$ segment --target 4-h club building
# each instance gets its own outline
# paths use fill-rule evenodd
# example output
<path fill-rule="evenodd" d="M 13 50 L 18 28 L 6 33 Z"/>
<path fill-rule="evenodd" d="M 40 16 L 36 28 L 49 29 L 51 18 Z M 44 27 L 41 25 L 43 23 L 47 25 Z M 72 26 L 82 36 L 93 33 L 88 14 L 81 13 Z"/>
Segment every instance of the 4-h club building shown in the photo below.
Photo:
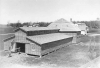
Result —
<path fill-rule="evenodd" d="M 11 51 L 16 53 L 17 51 L 18 53 L 18 49 L 19 49 L 21 53 L 25 53 L 27 54 L 40 56 L 40 57 L 44 55 L 53 51 L 57 51 L 56 50 L 61 48 L 65 46 L 67 46 L 71 43 L 75 43 L 76 41 L 76 36 L 80 34 L 80 30 L 72 30 L 74 31 L 70 30 L 66 30 L 69 28 L 65 28 L 63 31 L 61 28 L 52 28 L 49 26 L 47 27 L 21 27 L 15 30 L 15 36 L 10 37 L 4 40 L 4 50 L 11 50 Z M 62 18 L 60 21 L 63 20 Z M 51 24 L 53 24 L 52 22 Z"/>

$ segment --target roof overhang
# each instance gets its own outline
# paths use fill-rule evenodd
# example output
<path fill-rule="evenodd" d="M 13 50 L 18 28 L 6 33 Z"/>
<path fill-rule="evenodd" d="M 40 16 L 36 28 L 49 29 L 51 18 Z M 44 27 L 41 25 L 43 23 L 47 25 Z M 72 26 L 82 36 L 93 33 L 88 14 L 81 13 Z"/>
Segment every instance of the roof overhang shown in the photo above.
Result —
<path fill-rule="evenodd" d="M 4 40 L 5 43 L 7 41 L 15 38 L 15 36 L 11 36 L 13 37 L 10 37 Z"/>
<path fill-rule="evenodd" d="M 61 33 L 75 33 L 80 32 L 82 31 L 58 31 Z"/>

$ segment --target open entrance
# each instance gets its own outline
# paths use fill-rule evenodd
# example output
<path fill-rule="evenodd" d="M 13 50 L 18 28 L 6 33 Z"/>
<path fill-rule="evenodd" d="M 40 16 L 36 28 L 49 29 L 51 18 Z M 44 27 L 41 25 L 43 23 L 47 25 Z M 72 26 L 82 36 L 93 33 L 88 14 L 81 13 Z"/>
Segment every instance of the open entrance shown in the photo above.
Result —
<path fill-rule="evenodd" d="M 25 53 L 25 43 L 16 43 L 17 52 L 20 52 L 18 51 Z"/>

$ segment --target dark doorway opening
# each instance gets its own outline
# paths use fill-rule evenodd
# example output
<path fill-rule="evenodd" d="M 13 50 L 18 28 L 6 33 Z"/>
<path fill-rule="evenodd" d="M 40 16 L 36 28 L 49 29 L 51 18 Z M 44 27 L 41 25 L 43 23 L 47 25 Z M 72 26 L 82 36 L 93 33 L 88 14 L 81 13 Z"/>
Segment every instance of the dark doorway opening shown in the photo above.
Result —
<path fill-rule="evenodd" d="M 20 52 L 18 51 L 25 53 L 25 43 L 16 43 L 17 52 Z"/>

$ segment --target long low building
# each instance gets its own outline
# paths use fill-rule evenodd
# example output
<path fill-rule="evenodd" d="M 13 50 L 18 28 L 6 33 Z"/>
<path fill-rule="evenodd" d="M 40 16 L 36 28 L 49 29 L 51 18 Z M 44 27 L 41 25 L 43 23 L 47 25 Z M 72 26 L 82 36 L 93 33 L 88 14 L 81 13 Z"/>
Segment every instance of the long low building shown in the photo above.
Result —
<path fill-rule="evenodd" d="M 68 35 L 65 33 L 59 33 L 59 29 L 56 29 L 44 27 L 36 27 L 36 29 L 33 27 L 22 27 L 18 29 L 17 29 L 15 33 L 15 36 L 10 37 L 4 40 L 4 50 L 11 50 L 13 52 L 17 52 L 19 51 L 18 48 L 20 49 L 20 52 L 32 55 L 36 55 L 42 57 L 40 56 L 44 56 L 43 55 L 56 50 L 65 46 L 68 46 L 71 42 L 72 44 L 73 36 L 69 35 Z"/>

